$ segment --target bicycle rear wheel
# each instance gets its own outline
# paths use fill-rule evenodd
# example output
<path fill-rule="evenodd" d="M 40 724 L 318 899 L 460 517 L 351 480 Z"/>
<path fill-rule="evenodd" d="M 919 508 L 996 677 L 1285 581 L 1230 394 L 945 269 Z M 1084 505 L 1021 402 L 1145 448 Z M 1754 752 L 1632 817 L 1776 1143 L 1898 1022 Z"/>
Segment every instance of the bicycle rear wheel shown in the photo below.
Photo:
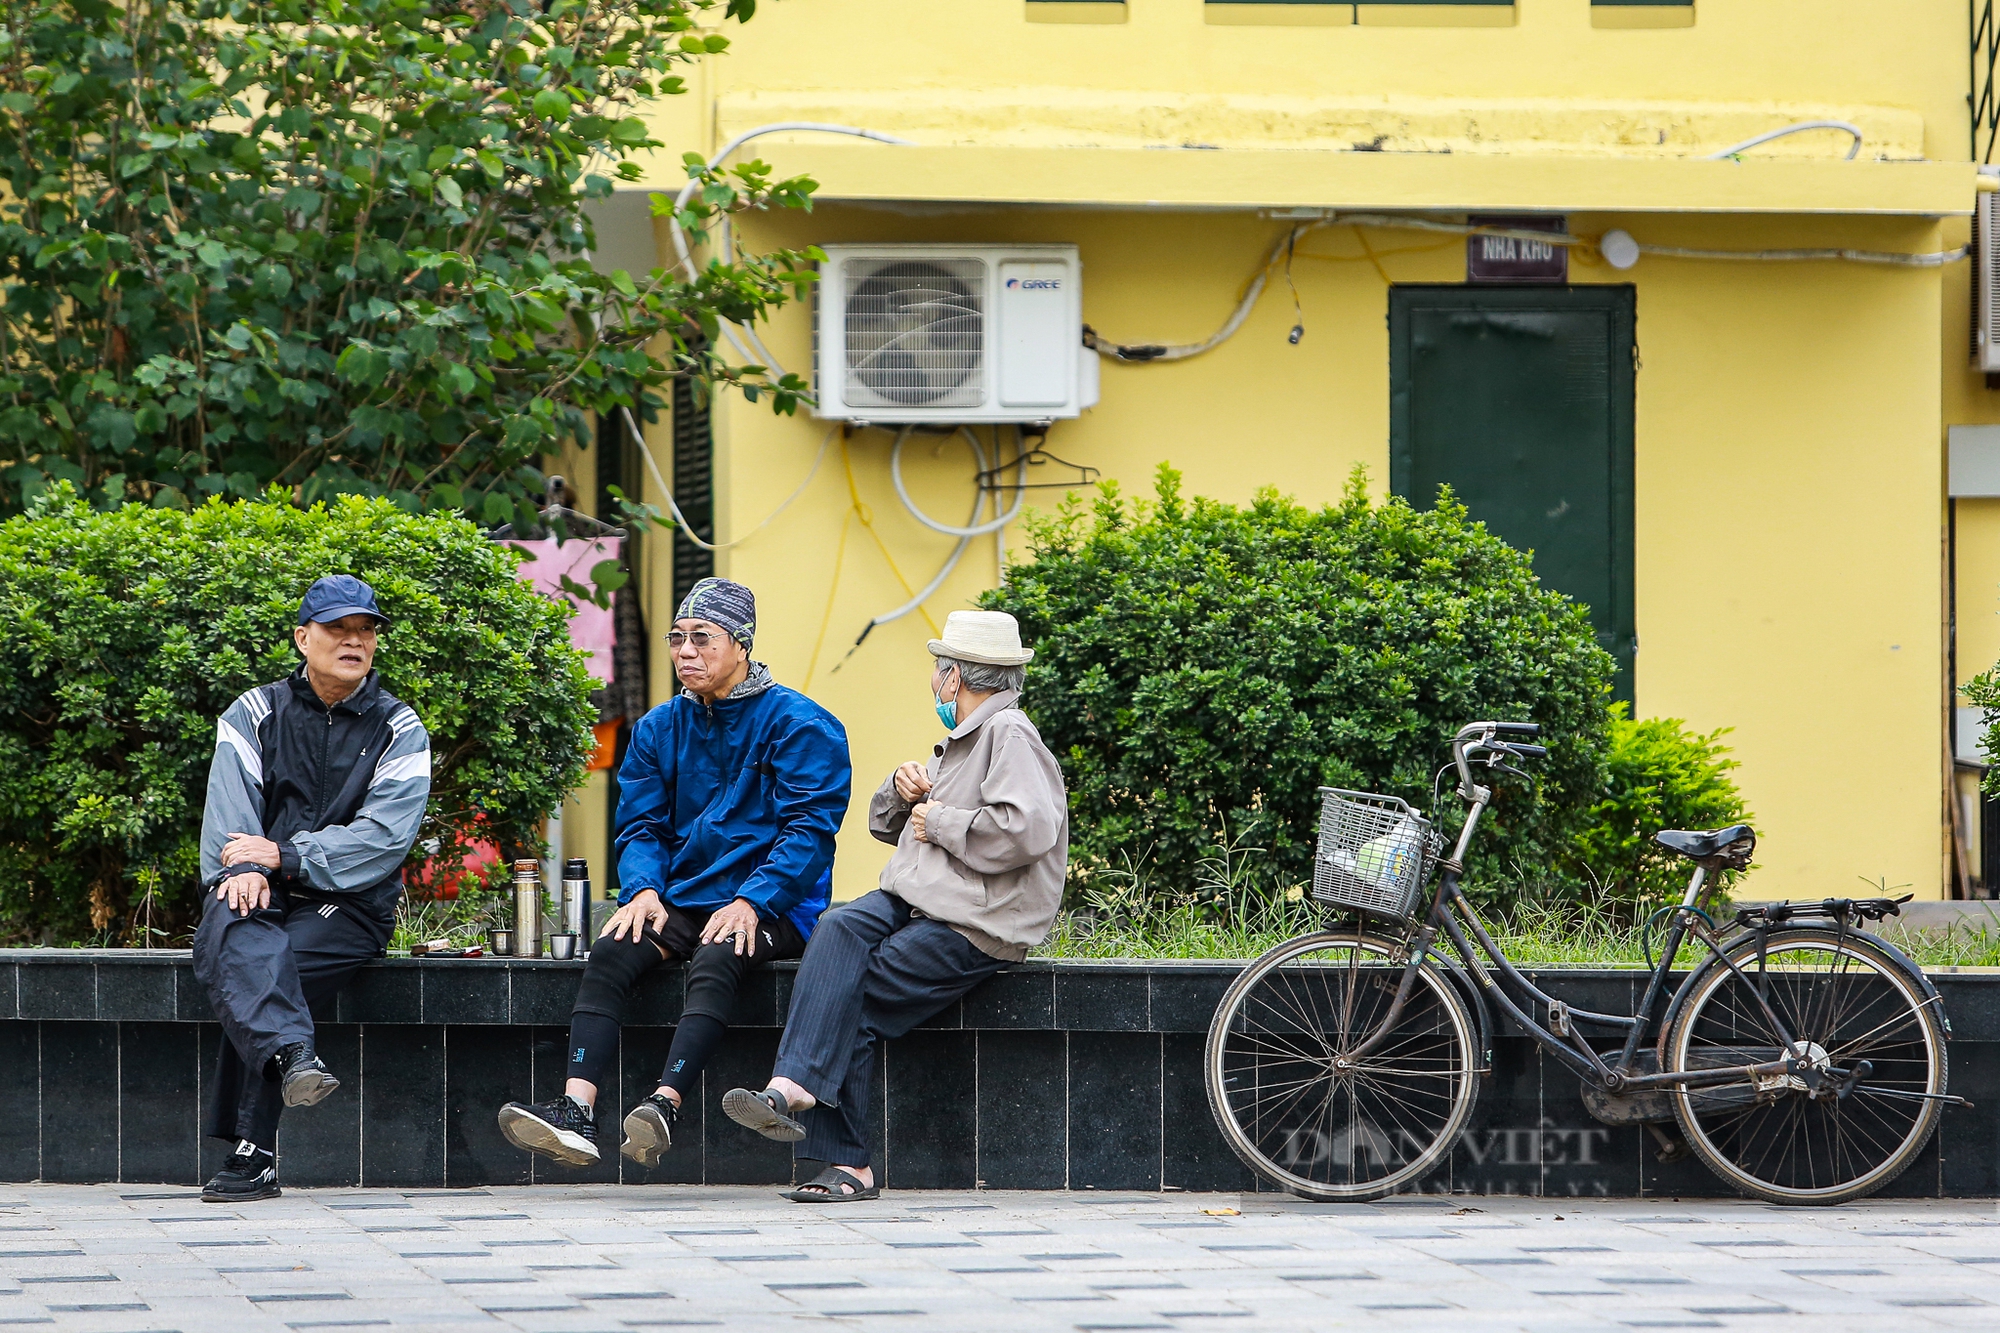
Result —
<path fill-rule="evenodd" d="M 1685 984 L 1663 1043 L 1661 1067 L 1674 1072 L 1784 1060 L 1785 1042 L 1766 1016 L 1759 992 L 1796 1039 L 1796 1051 L 1820 1068 L 1853 1071 L 1861 1075 L 1843 1097 L 1833 1088 L 1812 1089 L 1797 1076 L 1674 1091 L 1675 1114 L 1691 1148 L 1717 1175 L 1742 1192 L 1779 1204 L 1830 1205 L 1867 1196 L 1894 1180 L 1922 1149 L 1936 1128 L 1947 1075 L 1944 1034 L 1936 1000 L 1903 961 L 1864 935 L 1808 928 L 1771 931 L 1761 961 L 1755 938 L 1742 938 L 1726 951 L 1742 976 L 1711 958 Z"/>
<path fill-rule="evenodd" d="M 1256 960 L 1226 991 L 1210 1027 L 1205 1059 L 1209 1103 L 1225 1139 L 1240 1159 L 1264 1180 L 1301 1196 L 1323 1201 L 1372 1199 L 1408 1188 L 1442 1163 L 1470 1116 L 1477 1095 L 1475 1025 L 1454 983 L 1431 964 L 1419 970 L 1408 1004 L 1384 1039 L 1357 1060 L 1347 1056 L 1382 1025 L 1405 971 L 1409 952 L 1400 942 L 1354 932 L 1325 932 L 1289 941 Z"/>

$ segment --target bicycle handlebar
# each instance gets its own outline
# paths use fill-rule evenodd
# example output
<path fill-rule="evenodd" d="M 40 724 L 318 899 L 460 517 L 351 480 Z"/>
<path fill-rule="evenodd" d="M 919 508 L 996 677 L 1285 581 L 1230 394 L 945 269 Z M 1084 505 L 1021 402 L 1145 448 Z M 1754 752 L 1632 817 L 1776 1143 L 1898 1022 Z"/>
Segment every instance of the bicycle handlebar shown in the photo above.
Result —
<path fill-rule="evenodd" d="M 1540 726 L 1536 722 L 1479 721 L 1467 724 L 1458 731 L 1457 738 L 1461 741 L 1479 735 L 1498 736 L 1507 735 L 1533 738 L 1540 734 Z"/>
<path fill-rule="evenodd" d="M 1487 762 L 1489 767 L 1501 766 L 1501 756 L 1524 758 L 1541 758 L 1548 754 L 1547 748 L 1541 745 L 1497 740 L 1498 736 L 1539 736 L 1539 724 L 1531 722 L 1472 722 L 1461 728 L 1452 744 L 1453 760 L 1460 777 L 1460 794 L 1469 801 L 1484 790 L 1473 781 L 1469 760 L 1472 753 L 1483 752 L 1492 756 Z M 1518 772 L 1512 769 L 1502 769 L 1508 772 Z"/>

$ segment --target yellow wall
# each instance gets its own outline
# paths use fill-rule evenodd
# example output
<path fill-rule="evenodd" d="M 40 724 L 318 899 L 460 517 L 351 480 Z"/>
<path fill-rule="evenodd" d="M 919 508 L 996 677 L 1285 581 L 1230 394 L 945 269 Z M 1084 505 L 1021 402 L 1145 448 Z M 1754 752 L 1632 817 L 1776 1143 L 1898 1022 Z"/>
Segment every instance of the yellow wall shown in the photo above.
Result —
<path fill-rule="evenodd" d="M 1637 571 L 1639 712 L 1734 728 L 1742 781 L 1764 833 L 1759 891 L 1796 896 L 1849 890 L 1860 876 L 1938 893 L 1938 452 L 1939 282 L 1935 272 L 1646 260 L 1628 276 L 1638 286 Z M 1331 500 L 1357 462 L 1387 484 L 1386 289 L 1350 232 L 1315 236 L 1296 266 L 1308 335 L 1296 348 L 1284 340 L 1294 315 L 1282 290 L 1265 299 L 1235 340 L 1192 363 L 1105 367 L 1101 405 L 1051 433 L 1049 448 L 1142 492 L 1161 460 L 1183 469 L 1190 490 L 1239 503 L 1271 484 L 1313 503 Z M 838 208 L 759 227 L 753 244 L 864 240 L 1071 241 L 1083 247 L 1086 320 L 1118 336 L 1173 341 L 1212 331 L 1269 244 L 1276 225 L 1251 218 L 1036 212 L 925 219 Z M 838 675 L 829 671 L 866 619 L 905 600 L 886 563 L 858 525 L 849 529 L 844 567 L 810 692 L 847 721 L 857 768 L 857 812 L 843 838 L 838 873 L 843 896 L 868 888 L 886 855 L 861 829 L 860 802 L 889 769 L 932 743 L 923 622 L 915 616 L 876 632 Z M 723 567 L 759 592 L 762 655 L 782 680 L 803 686 L 829 593 L 847 492 L 837 444 L 808 492 L 778 523 L 727 557 Z M 733 404 L 718 443 L 733 531 L 752 527 L 804 476 L 826 427 Z M 1727 248 L 1830 243 L 1925 250 L 1939 244 L 1931 223 L 1573 218 L 1580 231 L 1624 222 L 1665 243 Z M 918 526 L 897 503 L 887 477 L 888 433 L 868 430 L 848 443 L 858 489 L 898 564 L 913 582 L 927 581 L 952 543 Z M 962 448 L 909 450 L 912 487 L 932 515 L 963 522 L 971 467 Z M 1383 258 L 1394 280 L 1451 282 L 1463 276 L 1461 243 Z M 927 608 L 938 620 L 992 583 L 994 559 L 982 541 Z M 768 342 L 787 367 L 809 365 L 809 333 L 802 309 L 778 318 Z M 1378 253 L 1437 243 L 1408 233 L 1374 233 Z M 1851 759 L 1856 730 L 1869 737 L 1866 764 Z M 1583 282 L 1613 279 L 1603 268 L 1576 273 Z"/>
<path fill-rule="evenodd" d="M 1085 320 L 1120 341 L 1182 341 L 1217 328 L 1282 226 L 1253 209 L 1081 207 L 1241 159 L 1281 183 L 1288 164 L 1357 163 L 1351 143 L 1547 160 L 1570 174 L 1514 177 L 1530 208 L 1538 180 L 1590 180 L 1589 158 L 1663 161 L 1639 214 L 1570 214 L 1580 235 L 1622 225 L 1648 243 L 1727 249 L 1826 245 L 1929 252 L 1964 240 L 1964 219 L 1865 213 L 1936 213 L 1961 187 L 1929 167 L 1844 165 L 1838 135 L 1804 135 L 1764 150 L 1818 174 L 1810 191 L 1746 163 L 1742 182 L 1775 182 L 1760 199 L 1704 194 L 1703 213 L 1672 208 L 1682 158 L 1803 114 L 1841 115 L 1870 132 L 1870 154 L 1964 161 L 1964 9 L 1941 1 L 1900 7 L 1893 23 L 1875 5 L 1701 0 L 1693 28 L 1623 32 L 1592 27 L 1585 0 L 1522 0 L 1510 28 L 1217 26 L 1195 0 L 1133 0 L 1125 24 L 1032 24 L 1020 0 L 791 0 L 765 8 L 683 97 L 648 112 L 669 143 L 647 179 L 670 189 L 678 153 L 765 121 L 801 115 L 864 124 L 972 155 L 1011 145 L 1053 153 L 1013 160 L 1062 167 L 1062 186 L 1008 185 L 1052 207 L 921 201 L 917 196 L 842 204 L 841 155 L 825 151 L 824 202 L 811 216 L 760 217 L 744 233 L 751 247 L 842 241 L 1074 242 L 1082 249 Z M 1637 286 L 1637 711 L 1729 728 L 1762 837 L 1756 896 L 1824 896 L 1879 878 L 1936 897 L 1943 887 L 1942 426 L 2000 417 L 1993 394 L 1964 369 L 1965 265 L 1950 270 L 1645 259 L 1627 275 L 1585 264 L 1571 278 Z M 1051 434 L 1049 448 L 1143 493 L 1161 460 L 1183 470 L 1189 490 L 1239 503 L 1267 484 L 1314 503 L 1332 499 L 1355 463 L 1386 485 L 1386 286 L 1349 229 L 1315 234 L 1294 266 L 1308 332 L 1289 347 L 1290 296 L 1276 283 L 1235 339 L 1194 362 L 1104 367 L 1102 403 Z M 759 656 L 845 720 L 855 761 L 857 798 L 839 847 L 837 895 L 871 888 L 887 851 L 868 840 L 859 811 L 878 780 L 934 742 L 922 616 L 881 628 L 835 673 L 866 619 L 906 600 L 870 534 L 855 520 L 838 437 L 803 497 L 774 525 L 718 558 L 718 570 L 753 586 L 761 600 Z M 806 476 L 827 426 L 731 401 L 716 414 L 718 524 L 724 540 L 749 531 Z M 952 545 L 905 514 L 888 484 L 886 433 L 864 430 L 844 442 L 855 489 L 895 562 L 913 583 L 927 582 Z M 2000 657 L 2000 614 L 1976 651 L 1964 630 L 1969 596 L 2000 611 L 2000 514 L 1961 515 L 1961 674 Z M 963 523 L 972 467 L 961 445 L 909 449 L 911 488 L 933 516 Z M 1378 230 L 1369 235 L 1394 282 L 1461 282 L 1462 241 Z M 992 542 L 979 540 L 927 608 L 936 621 L 992 584 Z M 786 368 L 810 369 L 810 330 L 802 307 L 781 314 L 765 336 Z M 765 140 L 756 150 L 785 168 L 809 147 Z M 1454 157 L 1399 158 L 1449 183 Z M 1865 199 L 1837 192 L 1866 172 L 1890 183 Z M 652 542 L 652 586 L 666 588 L 665 541 Z M 1220 153 L 1111 151 L 1220 142 Z M 1898 182 L 1923 179 L 1924 203 L 1898 202 Z M 658 652 L 654 698 L 672 688 Z"/>
<path fill-rule="evenodd" d="M 712 75 L 725 126 L 757 110 L 752 124 L 791 117 L 760 112 L 795 106 L 869 105 L 929 123 L 961 125 L 960 141 L 975 144 L 1033 132 L 1067 141 L 1105 142 L 1122 135 L 1153 142 L 1218 142 L 1242 109 L 1245 137 L 1292 136 L 1320 147 L 1340 147 L 1351 129 L 1391 135 L 1390 149 L 1416 104 L 1482 108 L 1467 134 L 1493 151 L 1517 151 L 1519 138 L 1566 138 L 1621 152 L 1682 151 L 1697 109 L 1731 104 L 1766 113 L 1746 134 L 1784 122 L 1767 118 L 1774 106 L 1877 108 L 1921 118 L 1921 150 L 1932 159 L 1965 159 L 1967 14 L 1960 0 L 1910 0 L 1889 11 L 1870 0 L 1701 0 L 1691 29 L 1620 31 L 1593 27 L 1587 0 L 1520 0 L 1509 28 L 1246 26 L 1212 24 L 1200 0 L 1133 0 L 1125 25 L 1030 24 L 1021 0 L 787 0 L 762 8 Z M 1579 124 L 1546 107 L 1525 134 L 1496 135 L 1490 127 L 1503 112 L 1534 99 L 1679 106 L 1681 112 L 1635 117 L 1607 136 L 1602 115 Z M 1295 118 L 1299 98 L 1374 106 L 1377 114 Z M 1230 107 L 1207 102 L 1184 108 L 1175 97 L 1257 99 Z M 1119 94 L 1094 116 L 1077 110 L 1092 94 Z M 1779 151 L 1824 152 L 1827 137 Z M 1029 108 L 1023 115 L 992 111 L 991 103 Z M 1036 113 L 1050 105 L 1067 109 L 1064 117 Z M 1286 6 L 1303 19 L 1314 7 Z"/>

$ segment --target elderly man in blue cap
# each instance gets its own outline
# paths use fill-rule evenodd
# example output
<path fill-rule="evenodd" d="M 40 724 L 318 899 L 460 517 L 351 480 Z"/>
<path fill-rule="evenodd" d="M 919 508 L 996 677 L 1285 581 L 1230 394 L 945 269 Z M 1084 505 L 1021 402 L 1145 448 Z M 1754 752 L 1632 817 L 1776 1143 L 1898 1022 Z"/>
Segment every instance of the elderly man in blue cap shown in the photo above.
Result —
<path fill-rule="evenodd" d="M 682 599 L 668 640 L 681 693 L 648 713 L 634 728 L 618 778 L 620 796 L 616 816 L 620 905 L 590 950 L 572 1013 L 565 1090 L 545 1103 L 509 1102 L 498 1111 L 499 1129 L 516 1146 L 576 1167 L 599 1162 L 598 1104 L 617 1074 L 625 1004 L 643 976 L 670 961 L 687 962 L 684 1003 L 656 1088 L 622 1119 L 619 1152 L 642 1167 L 655 1167 L 673 1143 L 683 1099 L 697 1087 L 706 1063 L 724 1038 L 744 975 L 775 960 L 798 958 L 829 900 L 835 839 L 849 802 L 851 769 L 845 729 L 827 709 L 773 679 L 768 669 L 750 657 L 756 628 L 755 596 L 742 584 L 714 577 L 699 580 Z"/>
<path fill-rule="evenodd" d="M 429 736 L 413 710 L 383 689 L 373 668 L 379 630 L 388 623 L 367 583 L 345 574 L 315 581 L 303 599 L 293 639 L 304 661 L 289 677 L 241 694 L 221 716 L 209 779 L 200 848 L 206 907 L 194 940 L 194 966 L 225 1035 L 209 1111 L 207 1133 L 235 1145 L 228 1161 L 203 1190 L 206 1202 L 241 1202 L 279 1195 L 275 1156 L 277 1124 L 284 1107 L 315 1105 L 339 1086 L 315 1053 L 312 1006 L 331 997 L 363 963 L 381 954 L 392 932 L 404 861 L 415 839 L 431 786 Z"/>

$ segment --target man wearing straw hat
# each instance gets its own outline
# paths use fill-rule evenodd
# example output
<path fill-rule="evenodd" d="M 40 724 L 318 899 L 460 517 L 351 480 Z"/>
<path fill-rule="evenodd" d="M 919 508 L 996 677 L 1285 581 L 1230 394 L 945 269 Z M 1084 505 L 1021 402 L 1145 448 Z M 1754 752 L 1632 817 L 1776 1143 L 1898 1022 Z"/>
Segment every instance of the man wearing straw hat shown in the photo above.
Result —
<path fill-rule="evenodd" d="M 1065 878 L 1068 831 L 1066 795 L 1058 765 L 1018 703 L 1032 651 L 1023 649 L 1014 617 L 993 611 L 959 611 L 948 616 L 942 639 L 927 644 L 936 661 L 930 683 L 938 716 L 949 733 L 928 761 L 901 764 L 870 800 L 870 832 L 897 847 L 875 891 L 822 917 L 803 957 L 772 1077 L 762 1093 L 733 1088 L 722 1100 L 728 1117 L 768 1138 L 795 1143 L 794 1157 L 830 1163 L 818 1177 L 784 1196 L 800 1203 L 836 1203 L 878 1197 L 866 1132 L 868 1096 L 878 1040 L 899 1038 L 1045 939 L 1059 905 Z"/>

